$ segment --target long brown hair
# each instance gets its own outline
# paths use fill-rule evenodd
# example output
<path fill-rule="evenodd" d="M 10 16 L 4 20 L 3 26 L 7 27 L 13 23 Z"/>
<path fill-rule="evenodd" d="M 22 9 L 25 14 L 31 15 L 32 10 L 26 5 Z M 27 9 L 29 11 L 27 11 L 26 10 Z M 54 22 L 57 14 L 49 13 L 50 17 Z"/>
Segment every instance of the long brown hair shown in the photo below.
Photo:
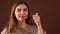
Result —
<path fill-rule="evenodd" d="M 19 1 L 15 2 L 15 3 L 12 8 L 11 10 L 11 14 L 9 20 L 8 26 L 8 30 L 10 33 L 15 26 L 16 26 L 17 22 L 17 20 L 14 13 L 15 12 L 15 8 L 19 5 L 21 4 L 25 4 L 28 8 L 28 18 L 26 19 L 26 23 L 32 25 L 35 23 L 32 23 L 31 19 L 30 16 L 31 18 L 30 14 L 30 10 L 28 4 L 27 4 L 23 1 Z"/>

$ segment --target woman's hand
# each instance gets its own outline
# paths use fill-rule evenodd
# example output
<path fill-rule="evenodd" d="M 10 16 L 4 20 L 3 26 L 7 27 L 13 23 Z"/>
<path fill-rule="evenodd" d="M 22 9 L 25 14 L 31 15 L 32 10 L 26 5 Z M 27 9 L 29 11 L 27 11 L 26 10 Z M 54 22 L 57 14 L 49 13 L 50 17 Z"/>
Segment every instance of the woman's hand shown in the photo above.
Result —
<path fill-rule="evenodd" d="M 37 26 L 38 30 L 38 34 L 43 34 L 43 30 L 41 24 L 40 16 L 39 16 L 37 12 L 34 16 L 33 14 L 32 17 L 34 21 Z"/>
<path fill-rule="evenodd" d="M 32 15 L 32 17 L 34 21 L 37 26 L 40 25 L 41 19 L 40 21 L 40 17 L 37 12 L 36 14 L 35 12 L 35 15 Z"/>

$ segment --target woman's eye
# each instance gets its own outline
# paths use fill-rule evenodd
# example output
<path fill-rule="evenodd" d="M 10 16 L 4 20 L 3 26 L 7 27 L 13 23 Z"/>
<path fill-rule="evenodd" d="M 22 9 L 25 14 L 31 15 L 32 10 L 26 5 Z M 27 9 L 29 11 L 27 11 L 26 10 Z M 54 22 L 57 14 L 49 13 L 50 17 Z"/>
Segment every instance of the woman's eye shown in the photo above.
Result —
<path fill-rule="evenodd" d="M 24 11 L 27 11 L 25 8 Z"/>
<path fill-rule="evenodd" d="M 24 11 L 28 11 L 28 9 L 24 9 Z"/>
<path fill-rule="evenodd" d="M 20 10 L 22 9 L 17 9 L 18 12 L 22 11 Z"/>

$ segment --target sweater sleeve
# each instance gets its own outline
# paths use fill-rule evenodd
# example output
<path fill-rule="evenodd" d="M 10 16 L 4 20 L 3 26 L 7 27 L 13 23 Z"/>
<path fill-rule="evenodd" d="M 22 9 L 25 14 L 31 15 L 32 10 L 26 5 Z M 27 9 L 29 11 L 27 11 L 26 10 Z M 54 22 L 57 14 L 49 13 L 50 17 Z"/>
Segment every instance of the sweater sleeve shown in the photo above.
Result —
<path fill-rule="evenodd" d="M 7 34 L 7 28 L 4 28 L 2 32 L 0 33 L 3 34 Z"/>
<path fill-rule="evenodd" d="M 45 34 L 47 34 L 45 30 L 44 33 Z"/>

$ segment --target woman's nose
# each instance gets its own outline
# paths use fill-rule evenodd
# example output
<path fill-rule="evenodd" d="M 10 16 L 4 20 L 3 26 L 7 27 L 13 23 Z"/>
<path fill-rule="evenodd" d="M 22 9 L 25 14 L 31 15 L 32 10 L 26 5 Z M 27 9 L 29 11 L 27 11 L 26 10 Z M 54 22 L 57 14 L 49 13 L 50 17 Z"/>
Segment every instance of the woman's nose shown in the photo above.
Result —
<path fill-rule="evenodd" d="M 24 13 L 24 11 L 19 12 L 21 13 L 22 16 Z"/>

